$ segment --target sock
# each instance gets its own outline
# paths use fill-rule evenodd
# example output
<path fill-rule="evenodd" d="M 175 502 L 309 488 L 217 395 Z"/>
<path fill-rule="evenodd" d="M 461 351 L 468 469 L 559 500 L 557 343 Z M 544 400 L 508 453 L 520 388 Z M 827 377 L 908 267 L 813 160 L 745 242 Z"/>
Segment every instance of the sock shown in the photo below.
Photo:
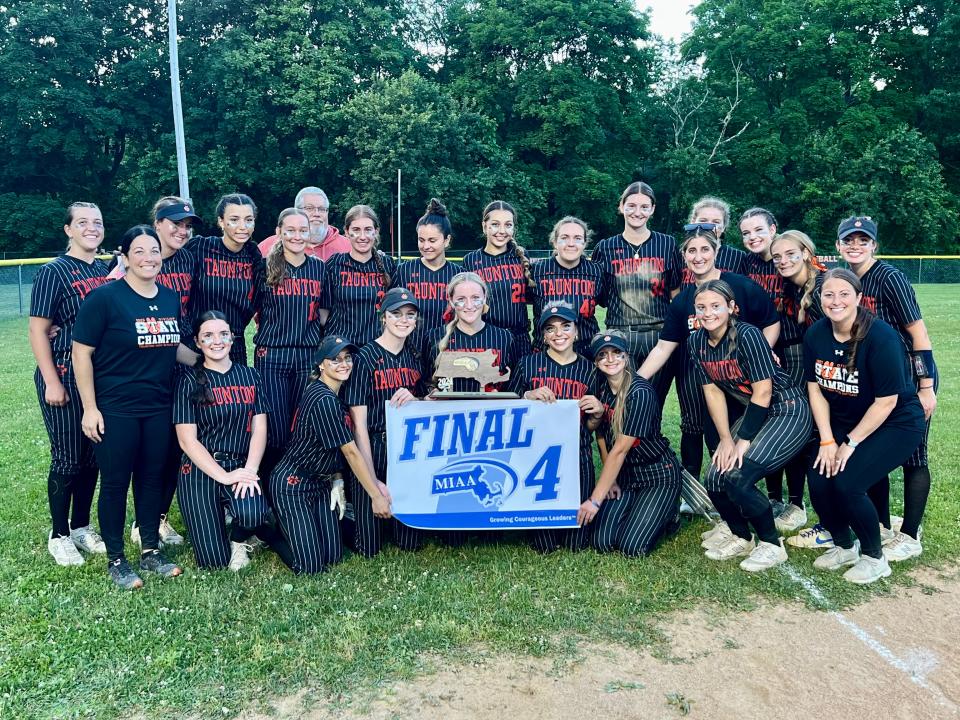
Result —
<path fill-rule="evenodd" d="M 72 486 L 76 484 L 79 476 L 57 473 L 51 470 L 48 474 L 48 498 L 52 524 L 53 537 L 69 536 L 70 532 L 69 519 L 69 510 Z"/>
<path fill-rule="evenodd" d="M 924 514 L 931 485 L 931 479 L 928 467 L 904 467 L 904 518 L 900 531 L 917 540 L 917 533 Z"/>
<path fill-rule="evenodd" d="M 681 437 L 681 460 L 682 464 L 687 471 L 696 478 L 700 477 L 701 469 L 703 462 L 703 437 L 699 434 L 693 434 L 683 433 Z"/>

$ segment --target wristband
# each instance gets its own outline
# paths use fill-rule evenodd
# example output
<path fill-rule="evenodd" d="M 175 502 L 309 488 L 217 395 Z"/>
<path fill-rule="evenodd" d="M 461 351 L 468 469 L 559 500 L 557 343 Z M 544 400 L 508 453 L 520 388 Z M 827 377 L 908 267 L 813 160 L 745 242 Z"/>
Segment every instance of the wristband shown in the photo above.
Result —
<path fill-rule="evenodd" d="M 738 438 L 749 441 L 753 440 L 760 430 L 768 414 L 768 408 L 750 402 L 748 405 L 737 433 Z"/>
<path fill-rule="evenodd" d="M 913 374 L 916 380 L 919 380 L 933 377 L 934 363 L 932 350 L 920 350 L 918 351 L 913 351 L 909 353 Z"/>
<path fill-rule="evenodd" d="M 836 444 L 836 440 L 831 438 L 829 441 L 821 441 L 819 444 L 820 447 L 825 447 Z"/>

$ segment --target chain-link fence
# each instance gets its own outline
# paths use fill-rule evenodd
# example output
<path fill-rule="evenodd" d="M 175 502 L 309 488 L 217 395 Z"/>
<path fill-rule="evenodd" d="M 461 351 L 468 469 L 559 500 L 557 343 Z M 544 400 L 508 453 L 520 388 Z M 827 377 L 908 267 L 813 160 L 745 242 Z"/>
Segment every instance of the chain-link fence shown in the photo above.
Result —
<path fill-rule="evenodd" d="M 40 267 L 48 258 L 42 259 L 0 260 L 0 319 L 28 315 L 33 280 Z M 913 284 L 960 283 L 960 256 L 889 256 L 882 258 L 902 270 Z M 837 263 L 836 257 L 821 258 L 829 267 Z M 533 259 L 547 255 L 546 251 L 534 251 L 530 253 Z"/>

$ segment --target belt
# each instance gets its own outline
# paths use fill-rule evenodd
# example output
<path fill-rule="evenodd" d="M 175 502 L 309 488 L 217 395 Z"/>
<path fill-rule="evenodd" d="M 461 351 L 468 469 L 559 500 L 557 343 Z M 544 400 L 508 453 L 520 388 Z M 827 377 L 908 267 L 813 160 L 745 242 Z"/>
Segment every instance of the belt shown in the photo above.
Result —
<path fill-rule="evenodd" d="M 608 329 L 625 330 L 635 332 L 648 332 L 662 329 L 663 325 L 663 321 L 658 323 L 643 325 L 635 325 L 617 326 Z"/>
<path fill-rule="evenodd" d="M 238 462 L 245 462 L 247 457 L 248 456 L 235 453 L 215 451 L 211 455 L 213 459 L 219 462 L 229 462 L 233 461 Z"/>

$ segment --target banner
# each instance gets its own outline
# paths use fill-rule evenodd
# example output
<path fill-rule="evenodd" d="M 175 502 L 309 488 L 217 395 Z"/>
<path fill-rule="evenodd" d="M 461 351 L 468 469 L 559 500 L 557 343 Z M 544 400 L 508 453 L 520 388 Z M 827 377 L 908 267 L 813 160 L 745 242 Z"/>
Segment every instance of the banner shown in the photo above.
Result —
<path fill-rule="evenodd" d="M 476 400 L 472 401 L 416 401 L 399 408 L 387 407 L 387 475 L 393 513 L 404 524 L 420 529 L 479 530 L 557 528 L 576 528 L 576 516 L 580 503 L 579 474 L 579 409 L 576 401 L 562 400 L 552 404 L 522 400 Z"/>

